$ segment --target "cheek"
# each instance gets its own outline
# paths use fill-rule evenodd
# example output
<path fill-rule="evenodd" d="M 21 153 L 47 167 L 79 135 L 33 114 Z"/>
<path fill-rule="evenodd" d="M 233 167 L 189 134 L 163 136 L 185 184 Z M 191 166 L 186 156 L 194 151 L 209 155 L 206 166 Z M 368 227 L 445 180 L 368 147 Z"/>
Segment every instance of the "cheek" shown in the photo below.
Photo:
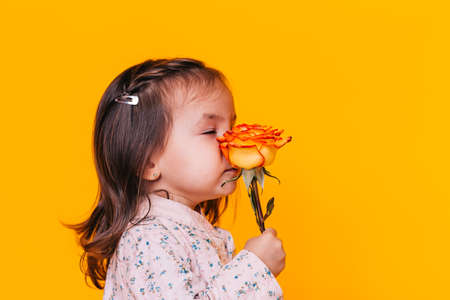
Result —
<path fill-rule="evenodd" d="M 196 143 L 192 150 L 190 154 L 194 161 L 198 164 L 204 164 L 209 165 L 214 168 L 219 162 L 220 164 L 221 154 L 217 142 L 213 142 L 211 137 L 211 139 L 204 139 L 203 141 Z"/>
<path fill-rule="evenodd" d="M 160 162 L 162 168 L 170 172 L 176 172 L 185 168 L 189 163 L 190 147 L 186 145 L 186 141 L 178 139 L 178 143 L 173 140 L 169 142 L 164 150 L 164 153 Z"/>
<path fill-rule="evenodd" d="M 190 166 L 192 171 L 197 175 L 203 176 L 212 179 L 216 177 L 218 171 L 222 168 L 221 153 L 217 142 L 212 138 L 206 138 L 196 143 L 194 147 L 189 149 L 189 153 L 185 153 L 188 155 L 187 159 L 192 161 L 187 162 Z"/>
<path fill-rule="evenodd" d="M 205 156 L 206 155 L 212 159 L 218 161 L 216 160 L 221 160 L 221 151 L 219 147 L 219 142 L 215 141 L 215 136 L 213 137 L 211 137 L 206 143 L 205 141 L 204 149 L 207 154 L 205 152 Z"/>
<path fill-rule="evenodd" d="M 185 175 L 187 174 L 194 174 L 202 176 L 211 176 L 211 173 L 216 171 L 221 165 L 222 154 L 219 147 L 219 143 L 215 140 L 215 136 L 199 136 L 191 138 L 183 139 L 178 138 L 177 142 L 168 144 L 161 162 L 161 166 L 170 172 L 176 172 Z"/>

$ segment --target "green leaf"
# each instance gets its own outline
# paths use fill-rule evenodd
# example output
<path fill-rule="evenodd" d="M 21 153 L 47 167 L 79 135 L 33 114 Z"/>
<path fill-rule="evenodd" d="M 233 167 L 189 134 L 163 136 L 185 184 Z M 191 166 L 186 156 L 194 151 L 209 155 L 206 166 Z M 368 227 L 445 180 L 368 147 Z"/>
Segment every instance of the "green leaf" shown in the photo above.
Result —
<path fill-rule="evenodd" d="M 276 177 L 272 175 L 264 168 L 263 167 L 264 174 L 269 175 L 267 176 L 272 177 L 278 180 L 279 184 L 281 183 L 279 179 Z"/>
<path fill-rule="evenodd" d="M 265 215 L 263 219 L 264 221 L 269 217 L 273 210 L 274 206 L 274 197 L 272 197 L 268 202 L 267 204 L 266 211 Z"/>
<path fill-rule="evenodd" d="M 246 188 L 247 191 L 249 191 L 249 188 L 253 179 L 256 175 L 256 169 L 254 168 L 252 169 L 241 169 L 243 178 Z"/>
<path fill-rule="evenodd" d="M 263 193 L 264 183 L 264 174 L 263 167 L 258 167 L 260 168 L 257 168 L 255 172 L 256 174 L 257 181 L 258 181 L 261 187 L 261 194 Z"/>

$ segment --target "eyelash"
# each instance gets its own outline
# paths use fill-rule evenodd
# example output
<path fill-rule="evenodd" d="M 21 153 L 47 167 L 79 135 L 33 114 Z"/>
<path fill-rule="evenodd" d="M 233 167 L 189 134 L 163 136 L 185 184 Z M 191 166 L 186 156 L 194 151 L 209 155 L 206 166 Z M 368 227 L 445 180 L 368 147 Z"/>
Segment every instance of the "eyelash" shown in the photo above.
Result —
<path fill-rule="evenodd" d="M 209 134 L 216 133 L 216 131 L 214 130 L 210 131 L 209 131 L 202 133 L 205 134 Z"/>
<path fill-rule="evenodd" d="M 215 131 L 217 130 L 213 129 L 212 130 L 204 132 L 203 134 L 213 134 L 217 132 Z M 235 123 L 234 121 L 231 125 L 232 128 L 235 124 Z M 230 129 L 231 131 L 231 128 Z"/>

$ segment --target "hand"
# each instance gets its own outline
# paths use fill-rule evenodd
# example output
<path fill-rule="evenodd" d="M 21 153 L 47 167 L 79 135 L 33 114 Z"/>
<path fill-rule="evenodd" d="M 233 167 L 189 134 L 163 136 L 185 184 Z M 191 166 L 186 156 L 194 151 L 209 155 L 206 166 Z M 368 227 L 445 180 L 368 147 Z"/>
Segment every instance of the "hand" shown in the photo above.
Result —
<path fill-rule="evenodd" d="M 261 235 L 251 238 L 245 244 L 244 248 L 252 252 L 260 258 L 267 266 L 276 278 L 285 267 L 285 260 L 286 254 L 283 248 L 282 241 L 276 237 L 277 233 L 274 228 L 267 228 Z"/>

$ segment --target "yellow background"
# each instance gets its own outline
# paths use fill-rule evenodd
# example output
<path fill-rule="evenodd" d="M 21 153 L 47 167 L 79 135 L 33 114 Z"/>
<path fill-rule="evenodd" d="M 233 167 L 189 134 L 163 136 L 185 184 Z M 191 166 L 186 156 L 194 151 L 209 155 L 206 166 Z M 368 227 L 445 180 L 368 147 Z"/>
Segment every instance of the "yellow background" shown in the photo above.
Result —
<path fill-rule="evenodd" d="M 354 1 L 72 1 L 7 1 L 1 4 L 1 134 L 2 203 L 1 268 L 2 299 L 101 299 L 102 292 L 86 286 L 78 265 L 81 249 L 77 247 L 74 233 L 64 228 L 59 222 L 79 222 L 88 216 L 97 192 L 97 180 L 91 153 L 92 128 L 96 107 L 105 88 L 119 72 L 148 58 L 173 57 L 193 57 L 223 71 L 232 85 L 239 122 L 256 122 L 284 129 L 294 140 L 280 150 L 269 171 L 281 179 L 281 184 L 267 176 L 263 195 L 264 205 L 270 196 L 275 196 L 275 209 L 265 225 L 276 229 L 286 251 L 286 269 L 277 277 L 287 299 L 393 299 L 450 299 L 450 247 L 449 77 L 449 8 L 444 1 Z M 248 198 L 242 188 L 238 196 L 236 221 L 232 223 L 233 205 L 220 225 L 232 231 L 239 251 L 248 238 L 259 234 Z"/>

